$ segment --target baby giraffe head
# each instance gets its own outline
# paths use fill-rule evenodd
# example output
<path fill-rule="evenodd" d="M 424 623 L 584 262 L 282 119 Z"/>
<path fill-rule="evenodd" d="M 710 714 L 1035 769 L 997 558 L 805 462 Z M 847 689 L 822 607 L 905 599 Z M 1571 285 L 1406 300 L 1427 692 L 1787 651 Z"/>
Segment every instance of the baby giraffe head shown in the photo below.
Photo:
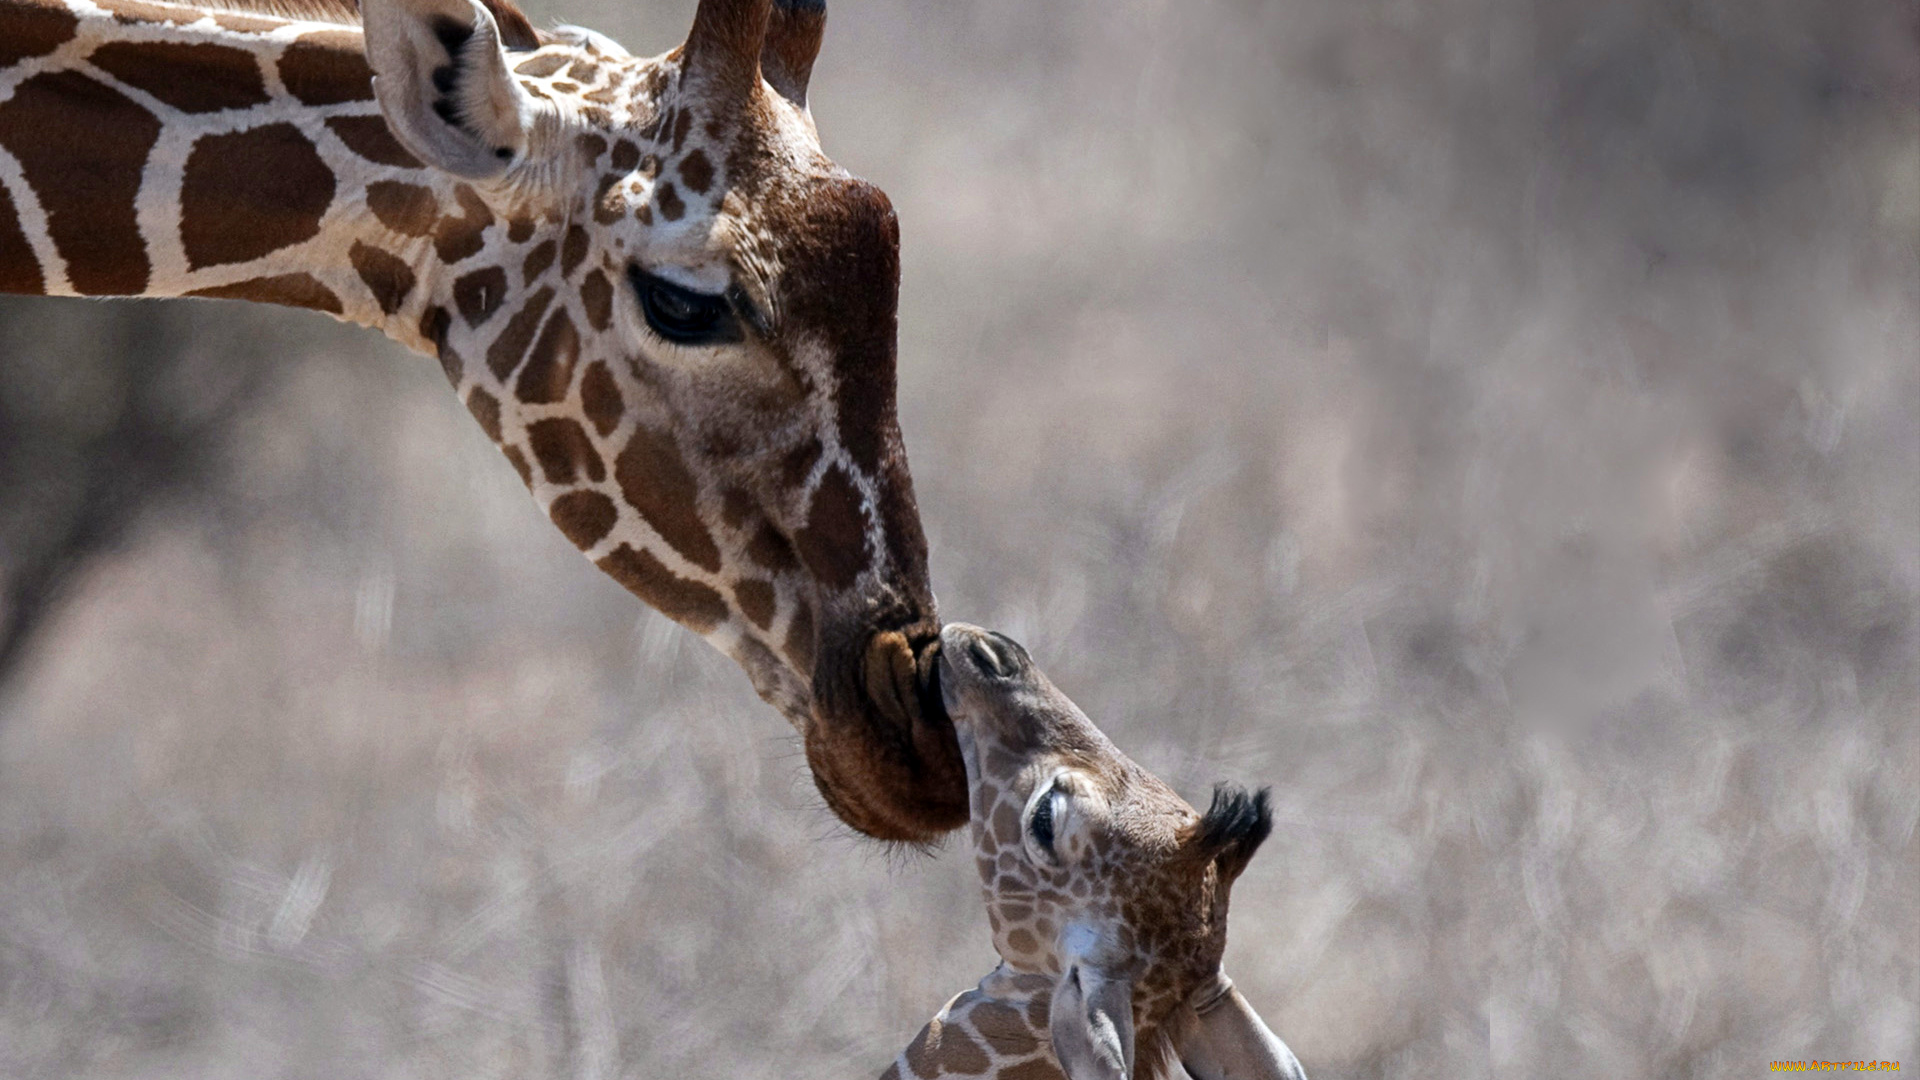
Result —
<path fill-rule="evenodd" d="M 1162 782 L 1121 753 L 1036 666 L 1023 648 L 1002 635 L 955 623 L 942 630 L 939 672 L 941 690 L 958 734 L 970 788 L 972 832 L 995 944 L 1004 964 L 975 990 L 956 999 L 897 1065 L 903 1075 L 926 1075 L 937 1057 L 940 1072 L 1027 1079 L 1122 1080 L 1165 1073 L 1176 1057 L 1197 1080 L 1301 1076 L 1299 1064 L 1221 974 L 1230 887 L 1272 829 L 1267 795 L 1221 785 L 1206 813 L 1198 813 Z"/>

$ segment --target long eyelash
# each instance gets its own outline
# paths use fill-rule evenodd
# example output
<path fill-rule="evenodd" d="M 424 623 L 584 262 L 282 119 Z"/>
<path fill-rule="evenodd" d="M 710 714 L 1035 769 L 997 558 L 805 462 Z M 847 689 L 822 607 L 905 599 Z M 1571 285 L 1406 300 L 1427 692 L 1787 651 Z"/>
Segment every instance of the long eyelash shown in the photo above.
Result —
<path fill-rule="evenodd" d="M 1036 841 L 1044 850 L 1051 851 L 1054 843 L 1053 818 L 1053 801 L 1051 789 L 1048 794 L 1042 797 L 1033 814 L 1029 828 Z"/>

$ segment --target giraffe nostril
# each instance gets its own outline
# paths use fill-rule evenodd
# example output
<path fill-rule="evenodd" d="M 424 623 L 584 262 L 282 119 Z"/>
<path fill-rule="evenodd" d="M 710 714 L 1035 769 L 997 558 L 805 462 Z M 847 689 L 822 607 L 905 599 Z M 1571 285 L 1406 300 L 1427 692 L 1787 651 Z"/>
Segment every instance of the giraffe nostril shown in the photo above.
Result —
<path fill-rule="evenodd" d="M 987 635 L 973 638 L 968 644 L 968 650 L 978 665 L 991 674 L 1003 678 L 1011 677 L 1018 668 L 1013 655 L 1006 647 L 1008 641 L 999 635 L 990 633 Z"/>

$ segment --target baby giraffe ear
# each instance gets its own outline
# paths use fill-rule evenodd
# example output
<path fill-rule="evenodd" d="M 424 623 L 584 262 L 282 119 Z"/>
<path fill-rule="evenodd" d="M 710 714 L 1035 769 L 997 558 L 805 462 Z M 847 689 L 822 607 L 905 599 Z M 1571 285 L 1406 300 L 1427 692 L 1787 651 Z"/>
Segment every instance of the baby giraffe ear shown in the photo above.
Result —
<path fill-rule="evenodd" d="M 1134 1061 L 1134 1036 L 1132 1018 L 1132 988 L 1130 979 L 1111 978 L 1084 963 L 1070 966 L 1055 987 L 1050 1004 L 1050 1033 L 1055 1055 L 1068 1080 L 1131 1080 Z"/>
<path fill-rule="evenodd" d="M 1230 883 L 1243 871 L 1252 857 L 1271 832 L 1270 789 L 1264 787 L 1252 793 L 1236 785 L 1221 784 L 1215 786 L 1211 804 L 1198 825 L 1195 841 L 1201 853 L 1218 864 L 1222 882 Z"/>
<path fill-rule="evenodd" d="M 1196 1080 L 1306 1080 L 1306 1074 L 1290 1048 L 1270 1029 L 1223 973 L 1219 974 L 1211 986 L 1203 989 L 1195 1006 L 1195 1020 L 1187 1026 L 1176 1050 L 1188 1074 Z"/>
<path fill-rule="evenodd" d="M 502 43 L 502 28 L 488 8 L 473 0 L 361 0 L 365 34 L 376 96 L 394 134 L 418 159 L 452 174 L 474 180 L 497 176 L 526 151 L 535 104 L 509 71 Z M 517 24 L 508 28 L 516 39 L 531 33 Z"/>

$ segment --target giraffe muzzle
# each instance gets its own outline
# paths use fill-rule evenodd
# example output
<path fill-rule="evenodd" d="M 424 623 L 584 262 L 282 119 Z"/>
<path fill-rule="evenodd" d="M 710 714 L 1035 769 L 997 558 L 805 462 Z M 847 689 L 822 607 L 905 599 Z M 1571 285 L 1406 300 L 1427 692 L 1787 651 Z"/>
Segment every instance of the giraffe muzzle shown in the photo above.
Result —
<path fill-rule="evenodd" d="M 966 779 L 956 735 L 943 703 L 938 675 L 940 644 L 933 620 L 922 618 L 904 627 L 877 630 L 836 649 L 833 639 L 824 640 L 816 669 L 814 714 L 806 730 L 806 752 L 819 789 L 834 812 L 856 830 L 879 839 L 924 844 L 967 822 Z"/>

